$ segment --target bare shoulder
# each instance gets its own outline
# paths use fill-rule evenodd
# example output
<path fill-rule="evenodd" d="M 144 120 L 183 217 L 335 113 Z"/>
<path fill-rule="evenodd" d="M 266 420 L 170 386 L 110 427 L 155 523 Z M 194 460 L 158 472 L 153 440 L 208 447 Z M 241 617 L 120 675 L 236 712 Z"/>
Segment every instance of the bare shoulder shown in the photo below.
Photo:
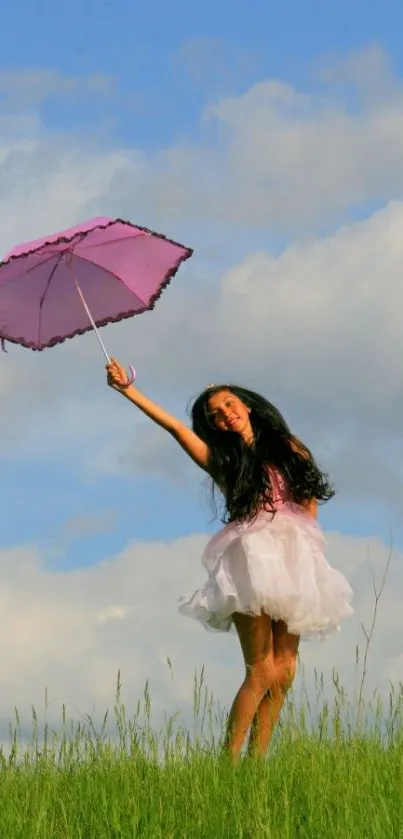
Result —
<path fill-rule="evenodd" d="M 301 455 L 304 459 L 308 460 L 310 456 L 309 450 L 302 442 L 299 438 L 293 436 L 290 441 L 290 445 L 293 450 L 294 451 Z M 316 498 L 311 499 L 302 501 L 301 504 L 306 510 L 313 518 L 317 518 L 318 514 L 318 504 Z"/>

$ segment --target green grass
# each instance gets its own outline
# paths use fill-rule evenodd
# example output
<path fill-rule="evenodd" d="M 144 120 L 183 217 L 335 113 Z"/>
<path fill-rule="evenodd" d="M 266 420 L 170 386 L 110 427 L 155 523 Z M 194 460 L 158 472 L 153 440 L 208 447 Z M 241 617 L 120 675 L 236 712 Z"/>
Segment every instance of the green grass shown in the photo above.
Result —
<path fill-rule="evenodd" d="M 89 717 L 82 723 L 62 719 L 58 733 L 39 727 L 35 711 L 30 743 L 24 743 L 19 730 L 18 714 L 11 735 L 11 748 L 0 755 L 0 836 L 9 839 L 112 839 L 135 837 L 150 839 L 312 839 L 397 839 L 403 836 L 403 691 L 392 691 L 386 708 L 375 698 L 358 716 L 335 680 L 332 704 L 319 699 L 313 711 L 305 693 L 300 701 L 288 703 L 269 759 L 257 762 L 243 759 L 235 770 L 222 756 L 217 735 L 223 719 L 201 683 L 195 685 L 195 725 L 191 735 L 174 720 L 167 720 L 162 731 L 155 731 L 151 723 L 150 697 L 146 687 L 145 700 L 129 720 L 119 695 L 111 721 L 106 716 L 98 732 Z"/>

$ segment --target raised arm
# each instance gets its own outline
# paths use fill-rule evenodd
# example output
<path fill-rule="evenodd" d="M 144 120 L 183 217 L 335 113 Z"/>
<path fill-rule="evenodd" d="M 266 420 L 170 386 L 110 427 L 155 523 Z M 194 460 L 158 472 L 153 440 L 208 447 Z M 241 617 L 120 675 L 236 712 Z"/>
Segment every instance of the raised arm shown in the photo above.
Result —
<path fill-rule="evenodd" d="M 106 366 L 108 384 L 124 396 L 157 424 L 166 430 L 171 435 L 198 466 L 208 472 L 209 458 L 209 450 L 206 444 L 184 423 L 166 411 L 143 394 L 134 386 L 125 387 L 127 379 L 124 369 L 112 358 L 111 364 Z"/>

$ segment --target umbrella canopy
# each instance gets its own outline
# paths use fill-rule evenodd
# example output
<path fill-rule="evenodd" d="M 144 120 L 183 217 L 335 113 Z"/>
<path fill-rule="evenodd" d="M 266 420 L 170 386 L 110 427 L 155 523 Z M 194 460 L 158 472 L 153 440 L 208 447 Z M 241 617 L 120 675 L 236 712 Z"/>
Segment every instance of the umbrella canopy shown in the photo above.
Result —
<path fill-rule="evenodd" d="M 18 344 L 33 350 L 43 350 L 91 329 L 124 319 L 151 309 L 182 263 L 192 255 L 192 250 L 146 228 L 136 226 L 126 221 L 101 217 L 44 238 L 18 246 L 9 252 L 0 264 L 0 339 Z"/>

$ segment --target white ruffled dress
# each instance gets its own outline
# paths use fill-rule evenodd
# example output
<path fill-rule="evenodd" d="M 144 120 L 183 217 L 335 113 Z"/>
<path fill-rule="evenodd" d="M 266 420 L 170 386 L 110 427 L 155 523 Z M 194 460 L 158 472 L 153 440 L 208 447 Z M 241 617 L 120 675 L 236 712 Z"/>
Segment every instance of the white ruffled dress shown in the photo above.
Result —
<path fill-rule="evenodd" d="M 179 599 L 179 612 L 201 622 L 206 629 L 227 632 L 233 627 L 232 614 L 238 612 L 254 615 L 267 614 L 274 620 L 283 620 L 287 625 L 288 631 L 303 638 L 320 637 L 339 629 L 340 621 L 354 613 L 350 604 L 353 594 L 352 589 L 341 572 L 331 567 L 324 554 L 326 545 L 323 532 L 316 519 L 301 506 L 288 501 L 283 479 L 278 472 L 270 468 L 275 514 L 263 508 L 252 522 L 232 522 L 223 527 L 208 543 L 202 557 L 202 562 L 209 575 L 204 587 Z"/>

